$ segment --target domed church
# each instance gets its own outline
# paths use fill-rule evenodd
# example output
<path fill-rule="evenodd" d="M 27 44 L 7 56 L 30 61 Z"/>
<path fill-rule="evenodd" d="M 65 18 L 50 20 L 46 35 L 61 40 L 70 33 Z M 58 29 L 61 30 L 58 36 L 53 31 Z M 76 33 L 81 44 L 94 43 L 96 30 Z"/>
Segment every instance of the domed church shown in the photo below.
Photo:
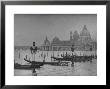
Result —
<path fill-rule="evenodd" d="M 85 43 L 86 41 L 86 43 L 92 40 L 91 37 L 90 33 L 87 29 L 86 25 L 84 25 L 83 29 L 80 34 L 80 39 L 82 43 Z"/>
<path fill-rule="evenodd" d="M 58 38 L 59 37 L 54 37 L 52 41 L 50 42 L 47 37 L 46 35 L 46 37 L 42 46 L 41 45 L 41 50 L 46 51 L 70 51 L 73 44 L 76 51 L 77 50 L 88 50 L 93 49 L 91 50 L 96 50 L 97 46 L 97 42 L 92 40 L 90 33 L 87 29 L 86 25 L 85 24 L 81 32 L 80 33 L 80 34 L 76 31 L 75 30 L 73 34 L 71 30 L 70 33 L 70 40 L 63 40 L 63 41 Z"/>

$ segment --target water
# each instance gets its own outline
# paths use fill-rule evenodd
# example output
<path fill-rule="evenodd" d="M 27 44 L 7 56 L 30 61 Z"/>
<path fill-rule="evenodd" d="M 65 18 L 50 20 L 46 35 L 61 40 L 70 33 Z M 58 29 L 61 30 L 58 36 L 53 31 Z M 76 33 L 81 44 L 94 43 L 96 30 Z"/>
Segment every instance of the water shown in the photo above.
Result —
<path fill-rule="evenodd" d="M 95 59 L 93 59 L 92 63 L 88 62 L 82 62 L 80 63 L 78 62 L 74 64 L 74 67 L 71 67 L 71 63 L 70 61 L 69 66 L 59 66 L 45 65 L 40 68 L 41 69 L 36 69 L 37 76 L 96 76 L 97 74 L 97 60 Z M 46 62 L 50 62 L 54 60 L 51 59 L 51 56 L 60 57 L 61 54 L 66 54 L 66 50 L 65 52 L 61 51 L 62 52 L 54 51 L 56 52 L 51 51 L 47 52 L 49 51 L 40 51 L 36 53 L 35 58 L 36 58 L 35 61 L 43 61 L 44 57 L 44 55 L 46 55 L 45 60 Z M 24 59 L 27 54 L 27 59 L 28 59 L 32 60 L 32 56 L 30 52 L 30 50 L 15 50 L 15 62 L 16 62 L 20 64 L 27 65 L 29 64 L 25 61 L 24 60 Z M 15 69 L 14 71 L 14 75 L 17 76 L 32 76 L 32 70 L 25 70 Z M 90 51 L 85 51 L 79 52 L 81 51 L 75 51 L 74 54 L 79 55 L 96 55 L 96 52 L 95 51 L 89 52 Z M 71 55 L 72 54 L 69 50 L 67 53 Z"/>

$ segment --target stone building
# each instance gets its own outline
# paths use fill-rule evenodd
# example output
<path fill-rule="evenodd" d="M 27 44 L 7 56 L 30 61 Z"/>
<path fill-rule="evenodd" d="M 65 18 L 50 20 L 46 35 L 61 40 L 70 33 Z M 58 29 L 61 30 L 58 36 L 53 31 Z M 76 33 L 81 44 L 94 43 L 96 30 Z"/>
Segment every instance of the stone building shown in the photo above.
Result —
<path fill-rule="evenodd" d="M 70 50 L 71 45 L 72 45 L 70 40 L 65 41 L 67 40 L 63 41 L 62 41 L 57 37 L 55 37 L 51 43 L 51 46 L 52 50 L 57 51 L 58 51 Z"/>
<path fill-rule="evenodd" d="M 52 50 L 51 49 L 51 44 L 47 37 L 46 35 L 46 37 L 42 46 L 41 45 L 41 50 L 48 51 Z"/>
<path fill-rule="evenodd" d="M 85 24 L 81 32 L 80 33 L 79 35 L 77 31 L 73 31 L 75 32 L 73 34 L 71 30 L 70 35 L 70 39 L 68 40 L 63 40 L 63 41 L 58 38 L 59 37 L 54 37 L 52 41 L 50 42 L 47 37 L 46 35 L 46 37 L 42 46 L 41 45 L 41 50 L 46 51 L 70 51 L 72 46 L 73 45 L 74 45 L 74 49 L 77 50 L 96 50 L 97 48 L 97 42 L 92 39 L 90 33 L 87 29 L 86 25 Z"/>

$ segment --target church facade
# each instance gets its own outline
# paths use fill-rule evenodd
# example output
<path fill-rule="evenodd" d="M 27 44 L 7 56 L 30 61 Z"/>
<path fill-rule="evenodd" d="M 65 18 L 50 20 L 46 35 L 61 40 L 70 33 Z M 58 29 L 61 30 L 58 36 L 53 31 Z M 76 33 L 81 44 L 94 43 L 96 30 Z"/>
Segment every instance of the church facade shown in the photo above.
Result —
<path fill-rule="evenodd" d="M 97 42 L 92 39 L 90 33 L 87 29 L 86 25 L 85 24 L 81 32 L 80 33 L 80 34 L 76 31 L 75 30 L 73 34 L 71 30 L 70 35 L 70 39 L 68 40 L 63 40 L 63 41 L 58 38 L 59 37 L 54 37 L 52 41 L 49 41 L 47 37 L 47 35 L 43 43 L 40 48 L 42 51 L 71 51 L 71 48 L 74 44 L 74 49 L 77 50 L 83 50 L 81 51 L 87 50 L 85 51 L 92 50 L 96 50 L 97 48 Z"/>

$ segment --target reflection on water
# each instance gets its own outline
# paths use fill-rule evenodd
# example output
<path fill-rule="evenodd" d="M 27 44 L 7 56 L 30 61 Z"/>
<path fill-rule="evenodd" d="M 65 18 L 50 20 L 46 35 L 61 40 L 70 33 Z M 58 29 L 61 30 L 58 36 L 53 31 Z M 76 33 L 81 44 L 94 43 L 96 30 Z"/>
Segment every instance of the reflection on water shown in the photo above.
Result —
<path fill-rule="evenodd" d="M 73 76 L 96 76 L 97 74 L 97 67 L 96 69 L 97 65 L 95 58 L 92 63 L 88 62 L 84 63 L 75 63 L 75 66 L 74 67 L 68 66 L 57 66 L 45 65 L 41 67 L 43 68 L 38 69 L 36 69 L 37 75 L 38 76 L 68 76 L 66 75 Z M 15 69 L 15 76 L 32 76 L 32 70 L 25 70 Z"/>
<path fill-rule="evenodd" d="M 92 63 L 88 62 L 76 62 L 74 66 L 74 67 L 69 66 L 71 65 L 67 66 L 59 66 L 45 65 L 40 68 L 41 69 L 36 69 L 37 75 L 38 76 L 96 76 L 97 74 L 97 59 L 93 59 Z M 15 51 L 15 62 L 19 63 L 20 64 L 27 64 L 28 66 L 28 63 L 22 59 L 26 56 L 24 55 L 28 55 L 28 59 L 32 60 L 31 55 L 29 50 L 24 50 L 26 51 Z M 15 69 L 14 71 L 14 75 L 17 76 L 32 76 L 32 70 L 25 70 Z M 47 55 L 45 59 L 45 61 L 51 61 L 51 57 L 49 56 L 53 55 L 53 52 L 44 52 L 42 53 Z M 97 53 L 95 52 L 83 52 L 84 53 L 82 54 L 81 54 L 82 52 L 76 52 L 74 53 L 77 55 L 85 55 L 85 54 L 88 55 L 92 54 L 92 55 Z M 41 53 L 43 52 L 38 52 L 36 55 L 36 61 L 42 61 L 43 59 L 43 57 L 41 57 Z M 59 55 L 63 52 L 54 52 L 54 56 L 58 56 L 59 53 Z"/>

